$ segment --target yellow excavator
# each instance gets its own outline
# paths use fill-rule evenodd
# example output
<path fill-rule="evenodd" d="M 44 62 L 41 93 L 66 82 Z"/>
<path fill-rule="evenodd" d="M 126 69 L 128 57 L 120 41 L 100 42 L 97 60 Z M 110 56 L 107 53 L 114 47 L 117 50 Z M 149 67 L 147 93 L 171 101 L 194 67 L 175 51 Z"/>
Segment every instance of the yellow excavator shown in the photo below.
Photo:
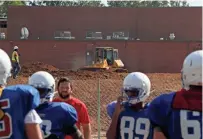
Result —
<path fill-rule="evenodd" d="M 124 69 L 124 65 L 120 58 L 119 59 L 118 53 L 118 49 L 114 49 L 113 47 L 95 47 L 92 53 L 92 61 L 89 63 L 92 63 L 88 65 L 81 68 L 79 69 L 82 70 L 88 70 L 92 71 L 103 70 L 107 70 L 112 69 L 116 70 L 120 72 L 126 71 L 128 70 Z M 89 55 L 88 53 L 87 55 Z"/>

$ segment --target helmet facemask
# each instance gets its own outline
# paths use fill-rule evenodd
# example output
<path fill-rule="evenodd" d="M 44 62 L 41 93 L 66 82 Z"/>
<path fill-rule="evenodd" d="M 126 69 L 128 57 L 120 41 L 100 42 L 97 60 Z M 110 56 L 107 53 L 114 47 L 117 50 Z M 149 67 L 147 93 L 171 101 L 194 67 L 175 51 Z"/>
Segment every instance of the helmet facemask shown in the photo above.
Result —
<path fill-rule="evenodd" d="M 42 105 L 44 103 L 51 102 L 52 101 L 54 96 L 54 92 L 53 87 L 47 88 L 41 88 L 37 87 L 35 88 L 39 91 L 40 95 L 40 99 Z"/>
<path fill-rule="evenodd" d="M 123 89 L 123 93 L 126 98 L 127 98 L 127 102 L 132 105 L 136 104 L 140 102 L 142 102 L 142 98 L 145 97 L 146 93 L 147 94 L 146 90 L 145 92 L 144 89 L 140 88 L 123 88 L 122 91 Z"/>

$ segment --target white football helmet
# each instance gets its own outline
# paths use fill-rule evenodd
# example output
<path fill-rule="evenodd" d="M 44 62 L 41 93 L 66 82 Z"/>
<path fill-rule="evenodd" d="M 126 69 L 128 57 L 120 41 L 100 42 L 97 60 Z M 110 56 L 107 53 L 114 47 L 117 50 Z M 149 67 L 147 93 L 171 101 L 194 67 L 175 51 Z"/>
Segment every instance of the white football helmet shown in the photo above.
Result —
<path fill-rule="evenodd" d="M 29 78 L 28 84 L 38 89 L 40 93 L 41 103 L 52 101 L 54 95 L 55 87 L 55 80 L 51 74 L 45 71 L 39 71 L 35 73 Z"/>
<path fill-rule="evenodd" d="M 123 93 L 124 93 L 126 97 L 127 95 L 127 100 L 129 104 L 134 104 L 145 101 L 150 94 L 151 84 L 151 83 L 149 79 L 144 73 L 138 72 L 133 72 L 129 74 L 125 77 L 125 78 L 123 82 Z M 131 97 L 128 96 L 128 92 L 132 92 L 137 94 L 135 95 L 137 96 Z"/>
<path fill-rule="evenodd" d="M 190 85 L 198 86 L 202 86 L 202 66 L 203 50 L 199 50 L 195 51 L 189 54 L 185 59 L 183 63 L 183 66 L 181 72 L 182 72 L 181 76 L 182 74 L 182 84 L 184 89 L 188 90 Z"/>
<path fill-rule="evenodd" d="M 5 86 L 7 83 L 8 76 L 9 78 L 11 75 L 11 70 L 12 68 L 10 59 L 7 53 L 1 49 L 0 50 L 0 85 Z"/>

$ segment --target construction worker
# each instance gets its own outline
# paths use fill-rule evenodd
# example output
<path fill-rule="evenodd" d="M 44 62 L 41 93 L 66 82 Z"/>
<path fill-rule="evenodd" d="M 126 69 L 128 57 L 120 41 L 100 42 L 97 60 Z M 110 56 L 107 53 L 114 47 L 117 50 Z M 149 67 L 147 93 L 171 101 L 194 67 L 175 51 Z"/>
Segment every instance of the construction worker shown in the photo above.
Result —
<path fill-rule="evenodd" d="M 19 62 L 19 58 L 20 54 L 18 52 L 18 46 L 14 46 L 13 50 L 14 48 L 12 55 L 12 60 L 13 70 L 12 71 L 13 75 L 13 79 L 15 79 L 16 78 L 18 73 L 20 72 L 21 68 Z"/>

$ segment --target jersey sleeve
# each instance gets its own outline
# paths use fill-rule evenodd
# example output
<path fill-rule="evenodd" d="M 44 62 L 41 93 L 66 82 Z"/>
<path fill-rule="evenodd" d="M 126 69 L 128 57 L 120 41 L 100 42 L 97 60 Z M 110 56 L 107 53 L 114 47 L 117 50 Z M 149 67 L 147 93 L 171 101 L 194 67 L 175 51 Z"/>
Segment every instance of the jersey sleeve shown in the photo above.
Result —
<path fill-rule="evenodd" d="M 41 124 L 42 122 L 42 120 L 35 110 L 34 109 L 30 111 L 26 116 L 24 120 L 24 123 L 27 124 L 31 123 L 34 124 Z"/>
<path fill-rule="evenodd" d="M 161 95 L 157 97 L 152 101 L 148 107 L 147 112 L 149 117 L 151 121 L 154 125 L 154 126 L 158 126 L 160 127 L 165 126 L 165 122 L 166 123 L 168 119 L 168 115 L 170 111 L 171 107 L 172 98 L 172 94 L 164 94 L 162 95 Z"/>
<path fill-rule="evenodd" d="M 34 109 L 39 106 L 40 102 L 40 98 L 38 90 L 31 86 L 27 85 L 13 85 L 15 86 L 10 86 L 4 89 L 9 93 L 4 93 L 11 99 L 13 100 L 11 101 L 16 101 L 20 106 L 21 104 L 22 109 L 24 112 L 24 114 L 28 114 L 28 112 L 29 112 L 33 109 Z"/>
<path fill-rule="evenodd" d="M 78 113 L 79 119 L 81 121 L 78 121 L 82 124 L 89 124 L 90 122 L 90 120 L 87 108 L 85 104 L 83 103 L 81 103 L 80 108 L 80 112 Z"/>
<path fill-rule="evenodd" d="M 72 106 L 68 104 L 61 102 L 61 106 L 63 110 L 64 116 L 63 115 L 64 119 L 63 121 L 65 126 L 66 127 L 70 127 L 74 125 L 78 121 L 78 117 L 76 109 Z"/>
<path fill-rule="evenodd" d="M 115 110 L 115 108 L 117 101 L 114 101 L 112 102 L 106 105 L 108 106 L 106 108 L 108 116 L 109 116 L 111 119 Z"/>

